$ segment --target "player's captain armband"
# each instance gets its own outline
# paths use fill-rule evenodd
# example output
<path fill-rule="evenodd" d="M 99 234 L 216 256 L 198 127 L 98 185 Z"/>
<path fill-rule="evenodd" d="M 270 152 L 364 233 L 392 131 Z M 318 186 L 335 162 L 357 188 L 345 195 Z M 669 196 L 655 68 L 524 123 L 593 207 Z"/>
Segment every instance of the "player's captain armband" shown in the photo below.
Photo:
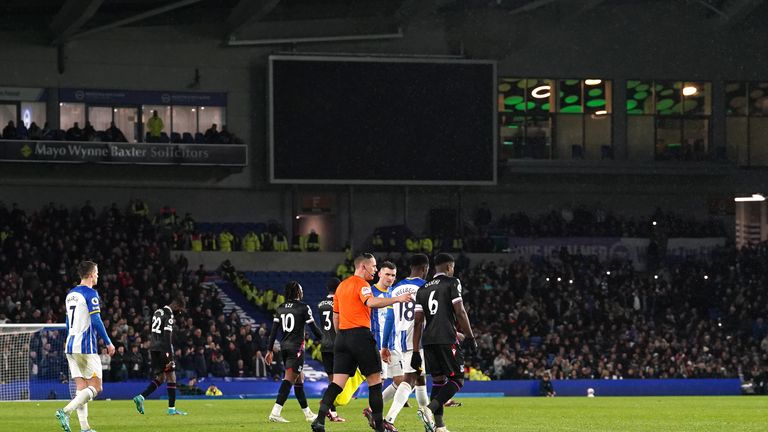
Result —
<path fill-rule="evenodd" d="M 361 293 L 363 295 L 372 295 L 372 291 L 370 286 L 364 286 L 363 288 L 362 286 Z"/>

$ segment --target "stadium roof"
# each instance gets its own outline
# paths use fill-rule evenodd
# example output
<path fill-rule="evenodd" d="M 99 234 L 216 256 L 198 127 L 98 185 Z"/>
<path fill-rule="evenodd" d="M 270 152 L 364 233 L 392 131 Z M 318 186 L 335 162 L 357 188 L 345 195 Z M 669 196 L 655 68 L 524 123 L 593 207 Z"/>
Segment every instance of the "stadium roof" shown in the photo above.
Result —
<path fill-rule="evenodd" d="M 3 0 L 0 4 L 0 28 L 11 31 L 32 30 L 45 34 L 51 42 L 57 44 L 105 29 L 127 26 L 172 25 L 214 25 L 220 27 L 223 40 L 231 39 L 240 30 L 260 22 L 302 21 L 309 20 L 346 20 L 377 19 L 399 24 L 413 17 L 457 13 L 480 9 L 497 9 L 508 14 L 527 13 L 541 9 L 564 7 L 571 8 L 575 7 L 581 12 L 604 6 L 639 2 L 668 2 L 669 0 L 551 0 L 64 0 Z M 746 17 L 765 1 L 762 0 L 685 0 L 703 18 L 726 24 L 732 24 Z"/>

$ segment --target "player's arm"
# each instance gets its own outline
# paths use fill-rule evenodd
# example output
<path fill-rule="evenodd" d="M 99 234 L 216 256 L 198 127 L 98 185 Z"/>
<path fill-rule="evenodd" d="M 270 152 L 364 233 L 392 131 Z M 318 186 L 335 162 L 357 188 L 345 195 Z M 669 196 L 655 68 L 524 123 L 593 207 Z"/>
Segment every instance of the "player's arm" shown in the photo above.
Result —
<path fill-rule="evenodd" d="M 388 347 L 390 343 L 394 337 L 394 311 L 392 307 L 387 308 L 384 327 L 381 354 L 382 358 L 385 362 L 389 363 L 390 353 Z"/>
<path fill-rule="evenodd" d="M 417 302 L 415 306 L 414 313 L 413 343 L 413 350 L 411 360 L 411 367 L 420 372 L 422 365 L 422 361 L 420 353 L 421 345 L 421 340 L 424 324 L 424 313 L 421 304 Z"/>
<path fill-rule="evenodd" d="M 173 325 L 170 316 L 168 316 L 165 321 L 165 325 L 163 328 L 163 338 L 165 339 L 166 345 L 169 349 L 169 353 L 173 354 L 174 352 L 173 346 L 172 335 Z"/>
<path fill-rule="evenodd" d="M 318 341 L 322 339 L 322 333 L 315 321 L 312 314 L 311 308 L 307 304 L 307 318 L 305 324 L 309 326 L 315 337 Z"/>
<path fill-rule="evenodd" d="M 91 324 L 103 341 L 107 347 L 108 353 L 111 357 L 115 352 L 115 348 L 110 339 L 100 315 L 100 304 L 98 296 L 94 296 L 89 299 L 86 299 L 87 307 L 91 320 Z"/>
<path fill-rule="evenodd" d="M 396 303 L 404 303 L 412 300 L 411 293 L 405 293 L 399 296 L 390 298 L 386 297 L 368 297 L 365 303 L 367 307 L 372 308 L 383 308 L 392 305 Z"/>
<path fill-rule="evenodd" d="M 274 316 L 272 327 L 270 331 L 269 339 L 267 347 L 267 352 L 265 356 L 265 362 L 267 365 L 271 365 L 272 361 L 274 345 L 276 339 L 278 326 L 279 326 L 280 320 L 277 315 Z"/>
<path fill-rule="evenodd" d="M 452 304 L 453 310 L 456 317 L 458 326 L 464 336 L 462 346 L 471 357 L 476 352 L 477 346 L 467 313 L 463 304 L 463 300 L 461 296 L 461 285 L 459 281 L 451 290 Z"/>
<path fill-rule="evenodd" d="M 339 313 L 335 311 L 334 310 L 332 320 L 334 328 L 336 332 L 339 332 L 340 330 Z"/>

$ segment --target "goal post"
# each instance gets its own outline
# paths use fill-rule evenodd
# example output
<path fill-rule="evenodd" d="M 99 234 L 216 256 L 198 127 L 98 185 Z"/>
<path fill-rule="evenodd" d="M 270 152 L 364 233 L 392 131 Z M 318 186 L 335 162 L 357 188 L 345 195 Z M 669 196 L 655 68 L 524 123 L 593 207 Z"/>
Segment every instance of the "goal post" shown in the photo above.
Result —
<path fill-rule="evenodd" d="M 69 399 L 71 394 L 69 372 L 64 352 L 67 332 L 65 324 L 0 324 L 0 401 L 40 400 L 51 399 Z"/>

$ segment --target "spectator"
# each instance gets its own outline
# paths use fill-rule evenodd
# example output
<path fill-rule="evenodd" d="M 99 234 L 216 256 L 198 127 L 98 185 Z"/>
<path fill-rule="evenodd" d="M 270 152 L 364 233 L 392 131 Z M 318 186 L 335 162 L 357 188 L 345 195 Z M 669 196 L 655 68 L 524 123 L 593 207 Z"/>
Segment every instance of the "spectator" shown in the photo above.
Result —
<path fill-rule="evenodd" d="M 219 132 L 217 129 L 217 124 L 213 123 L 211 127 L 205 131 L 204 138 L 205 138 L 205 142 L 209 144 L 216 143 L 218 142 L 219 138 Z"/>
<path fill-rule="evenodd" d="M 30 126 L 28 130 L 28 138 L 31 140 L 39 140 L 43 139 L 44 132 L 43 131 L 35 122 L 31 122 Z"/>
<path fill-rule="evenodd" d="M 127 362 L 127 360 L 124 345 L 119 345 L 113 357 L 112 358 L 110 368 L 112 372 L 112 377 L 113 381 L 118 382 L 126 381 L 128 378 L 128 372 L 129 368 Z"/>
<path fill-rule="evenodd" d="M 118 128 L 116 126 L 114 122 L 110 122 L 110 126 L 105 132 L 105 137 L 108 142 L 127 142 L 126 138 L 122 131 Z"/>
<path fill-rule="evenodd" d="M 9 121 L 6 127 L 3 129 L 2 134 L 2 138 L 10 140 L 11 139 L 17 139 L 18 137 L 18 132 L 16 127 L 14 123 L 14 121 Z"/>
<path fill-rule="evenodd" d="M 85 125 L 82 132 L 84 141 L 95 141 L 97 138 L 95 129 L 89 121 L 86 121 Z"/>
<path fill-rule="evenodd" d="M 66 131 L 65 137 L 67 141 L 82 141 L 84 138 L 84 134 L 83 129 L 80 128 L 78 122 L 75 122 L 71 128 Z"/>
<path fill-rule="evenodd" d="M 220 389 L 219 390 L 215 384 L 211 384 L 208 388 L 205 393 L 206 396 L 222 396 L 223 394 Z"/>
<path fill-rule="evenodd" d="M 158 111 L 154 110 L 152 115 L 147 121 L 146 126 L 149 133 L 149 142 L 159 142 L 160 140 L 161 134 L 164 129 L 164 124 L 162 119 L 158 115 Z"/>

